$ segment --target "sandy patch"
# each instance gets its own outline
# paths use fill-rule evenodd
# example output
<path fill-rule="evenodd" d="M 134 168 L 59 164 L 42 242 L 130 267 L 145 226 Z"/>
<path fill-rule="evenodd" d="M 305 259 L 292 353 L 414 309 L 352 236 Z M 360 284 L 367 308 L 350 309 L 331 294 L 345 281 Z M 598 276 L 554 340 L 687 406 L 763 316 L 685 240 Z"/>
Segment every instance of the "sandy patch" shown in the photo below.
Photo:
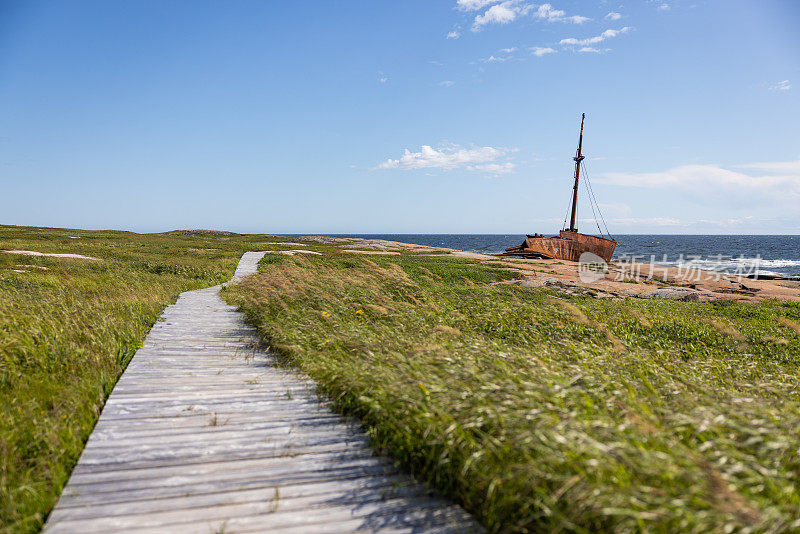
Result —
<path fill-rule="evenodd" d="M 351 243 L 361 240 L 357 238 L 343 238 L 324 236 L 296 236 L 301 241 L 312 243 L 326 244 L 337 243 Z"/>
<path fill-rule="evenodd" d="M 400 252 L 393 251 L 379 250 L 351 250 L 342 250 L 342 252 L 351 253 L 363 254 L 370 255 L 400 255 Z"/>
<path fill-rule="evenodd" d="M 5 253 L 22 255 L 46 257 L 66 258 L 77 259 L 83 259 L 97 261 L 103 261 L 99 258 L 77 254 L 65 253 L 43 253 L 35 251 L 17 250 L 1 250 Z"/>
<path fill-rule="evenodd" d="M 16 267 L 22 269 L 34 269 L 45 270 L 49 270 L 49 268 L 44 266 L 33 265 L 27 264 L 17 264 Z"/>
<path fill-rule="evenodd" d="M 288 255 L 303 254 L 322 255 L 322 253 L 314 251 L 306 250 L 286 250 L 282 251 L 271 251 L 267 253 L 272 253 Z"/>
<path fill-rule="evenodd" d="M 266 242 L 264 244 L 269 245 L 273 245 L 292 246 L 309 246 L 306 244 L 294 242 Z"/>
<path fill-rule="evenodd" d="M 463 257 L 463 258 L 481 260 L 496 260 L 499 258 L 496 256 L 465 251 L 453 250 L 451 253 L 452 256 Z"/>

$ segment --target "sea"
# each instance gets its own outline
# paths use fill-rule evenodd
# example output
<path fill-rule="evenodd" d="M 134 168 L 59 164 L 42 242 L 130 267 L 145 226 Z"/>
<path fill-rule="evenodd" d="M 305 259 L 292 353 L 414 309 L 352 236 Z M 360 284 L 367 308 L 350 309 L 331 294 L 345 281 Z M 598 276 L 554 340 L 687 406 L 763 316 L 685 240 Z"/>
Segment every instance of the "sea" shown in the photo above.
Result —
<path fill-rule="evenodd" d="M 672 266 L 684 265 L 731 274 L 756 275 L 800 276 L 800 235 L 614 235 L 614 239 L 618 242 L 614 256 L 615 260 L 630 260 Z M 336 234 L 335 237 L 353 237 L 396 241 L 484 253 L 501 253 L 507 247 L 519 245 L 525 237 L 521 234 Z"/>

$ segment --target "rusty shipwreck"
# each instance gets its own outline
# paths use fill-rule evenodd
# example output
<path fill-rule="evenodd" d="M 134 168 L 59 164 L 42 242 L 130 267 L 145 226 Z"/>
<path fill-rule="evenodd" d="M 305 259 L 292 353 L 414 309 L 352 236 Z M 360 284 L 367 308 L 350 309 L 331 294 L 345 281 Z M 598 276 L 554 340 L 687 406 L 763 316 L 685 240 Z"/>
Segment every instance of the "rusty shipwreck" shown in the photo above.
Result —
<path fill-rule="evenodd" d="M 574 183 L 571 198 L 570 223 L 568 228 L 565 226 L 556 237 L 545 237 L 539 234 L 528 235 L 521 245 L 508 248 L 504 254 L 532 258 L 560 259 L 578 262 L 582 254 L 587 252 L 595 254 L 607 262 L 610 261 L 617 243 L 608 233 L 606 228 L 607 237 L 597 236 L 579 233 L 576 226 L 577 205 L 580 173 L 585 157 L 582 153 L 582 146 L 585 114 L 582 114 L 579 141 L 576 155 L 573 159 L 575 163 Z M 593 211 L 596 204 L 590 185 L 587 190 Z M 598 231 L 603 234 L 598 223 Z"/>

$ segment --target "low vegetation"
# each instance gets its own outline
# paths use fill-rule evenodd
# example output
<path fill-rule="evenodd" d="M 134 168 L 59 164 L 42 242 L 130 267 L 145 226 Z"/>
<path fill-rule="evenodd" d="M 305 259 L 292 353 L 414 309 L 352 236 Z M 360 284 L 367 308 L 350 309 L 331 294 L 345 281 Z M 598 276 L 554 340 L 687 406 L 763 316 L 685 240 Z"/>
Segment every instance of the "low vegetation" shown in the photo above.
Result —
<path fill-rule="evenodd" d="M 800 530 L 799 385 L 800 305 L 772 301 L 759 304 L 590 299 L 499 283 L 514 275 L 491 265 L 433 255 L 369 256 L 329 253 L 322 256 L 265 256 L 258 274 L 222 292 L 228 301 L 241 307 L 278 354 L 313 377 L 340 410 L 360 417 L 376 446 L 388 452 L 411 471 L 462 503 L 492 531 L 584 531 L 611 530 L 709 532 Z"/>
<path fill-rule="evenodd" d="M 517 275 L 492 262 L 481 263 L 421 250 L 389 256 L 342 253 L 343 244 L 320 240 L 303 249 L 323 252 L 323 256 L 267 254 L 256 275 L 222 292 L 229 302 L 239 305 L 285 362 L 309 373 L 340 410 L 360 417 L 376 446 L 471 510 L 491 531 L 594 530 L 693 531 L 790 531 L 800 529 L 800 400 L 797 396 L 800 347 L 800 305 L 771 301 L 758 304 L 591 299 L 503 283 Z M 298 248 L 277 244 L 285 238 L 199 232 L 140 235 L 131 233 L 0 227 L 0 249 L 80 254 L 100 260 L 0 254 L 0 532 L 36 532 L 54 504 L 114 384 L 163 308 L 184 291 L 228 281 L 242 251 Z"/>
<path fill-rule="evenodd" d="M 0 532 L 36 532 L 57 498 L 94 425 L 105 400 L 126 365 L 165 306 L 175 300 L 179 292 L 214 285 L 229 279 L 243 250 L 263 249 L 264 236 L 185 235 L 181 234 L 140 235 L 124 232 L 93 232 L 0 226 L 0 250 L 14 250 L 78 254 L 99 258 L 99 262 L 92 260 L 0 253 L 0 449 Z"/>

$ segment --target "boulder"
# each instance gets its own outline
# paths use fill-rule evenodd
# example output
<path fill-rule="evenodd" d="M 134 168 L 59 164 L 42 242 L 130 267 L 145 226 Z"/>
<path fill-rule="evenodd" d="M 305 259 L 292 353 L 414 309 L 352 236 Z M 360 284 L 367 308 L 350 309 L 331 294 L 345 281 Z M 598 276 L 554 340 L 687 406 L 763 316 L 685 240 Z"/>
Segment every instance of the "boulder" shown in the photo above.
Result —
<path fill-rule="evenodd" d="M 694 302 L 698 302 L 700 299 L 700 293 L 695 290 L 686 288 L 668 287 L 640 293 L 637 296 L 644 299 L 654 299 L 673 300 Z"/>

